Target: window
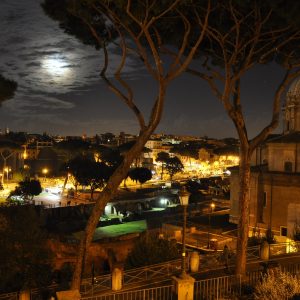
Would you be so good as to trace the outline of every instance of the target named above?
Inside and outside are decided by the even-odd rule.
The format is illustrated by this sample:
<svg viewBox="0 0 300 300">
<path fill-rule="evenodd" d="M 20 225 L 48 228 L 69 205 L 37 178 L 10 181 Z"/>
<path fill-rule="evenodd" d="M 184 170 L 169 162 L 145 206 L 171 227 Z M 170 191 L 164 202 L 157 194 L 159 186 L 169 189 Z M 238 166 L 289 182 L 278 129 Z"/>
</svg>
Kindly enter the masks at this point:
<svg viewBox="0 0 300 300">
<path fill-rule="evenodd" d="M 287 236 L 287 227 L 281 226 L 280 227 L 280 235 L 283 236 Z"/>
<path fill-rule="evenodd" d="M 267 205 L 267 192 L 264 192 L 263 195 L 263 207 L 265 208 Z"/>
<path fill-rule="evenodd" d="M 284 171 L 287 172 L 292 172 L 292 168 L 293 168 L 292 162 L 287 161 L 287 162 L 284 163 Z"/>
</svg>

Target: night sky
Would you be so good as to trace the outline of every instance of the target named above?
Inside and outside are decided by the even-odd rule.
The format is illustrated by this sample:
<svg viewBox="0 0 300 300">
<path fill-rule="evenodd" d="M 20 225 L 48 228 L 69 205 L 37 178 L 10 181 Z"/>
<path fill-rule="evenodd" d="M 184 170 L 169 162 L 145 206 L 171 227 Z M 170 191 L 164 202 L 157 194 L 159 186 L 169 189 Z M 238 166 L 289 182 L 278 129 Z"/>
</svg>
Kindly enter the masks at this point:
<svg viewBox="0 0 300 300">
<path fill-rule="evenodd" d="M 14 98 L 3 103 L 0 109 L 0 128 L 8 127 L 14 131 L 21 131 L 68 135 L 93 135 L 106 132 L 118 133 L 122 131 L 129 133 L 138 133 L 138 125 L 131 112 L 106 86 L 99 76 L 100 67 L 102 62 L 102 54 L 89 46 L 84 46 L 74 38 L 63 33 L 56 22 L 52 21 L 43 13 L 38 0 L 0 0 L 0 72 L 5 76 L 18 82 L 18 89 Z M 206 83 L 185 73 L 169 86 L 163 118 L 156 132 L 160 132 L 181 135 L 207 136 L 218 138 L 236 136 L 235 130 L 221 104 L 212 94 Z M 243 87 L 242 94 L 250 138 L 270 120 L 271 102 L 276 87 L 282 76 L 281 70 L 272 64 L 254 69 L 242 79 Z M 156 85 L 147 75 L 140 63 L 130 57 L 123 76 L 134 88 L 136 100 L 146 114 L 149 114 L 150 105 L 156 92 Z M 118 50 L 110 47 L 110 60 L 113 66 L 118 57 Z"/>
</svg>

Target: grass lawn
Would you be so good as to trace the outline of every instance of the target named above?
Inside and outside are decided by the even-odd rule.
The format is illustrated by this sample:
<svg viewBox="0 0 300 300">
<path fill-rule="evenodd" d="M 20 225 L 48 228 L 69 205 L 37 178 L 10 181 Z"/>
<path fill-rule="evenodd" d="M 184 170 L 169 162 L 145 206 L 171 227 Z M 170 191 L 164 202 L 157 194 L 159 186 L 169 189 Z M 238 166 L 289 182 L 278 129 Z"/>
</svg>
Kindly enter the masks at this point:
<svg viewBox="0 0 300 300">
<path fill-rule="evenodd" d="M 98 227 L 95 232 L 93 240 L 95 240 L 94 241 L 99 239 L 111 237 L 115 237 L 132 233 L 139 233 L 144 231 L 147 230 L 147 225 L 145 220 L 138 220 L 140 221 L 135 221 L 122 224 L 106 226 L 104 227 Z M 81 233 L 77 233 L 74 235 L 78 238 L 80 234 Z"/>
</svg>

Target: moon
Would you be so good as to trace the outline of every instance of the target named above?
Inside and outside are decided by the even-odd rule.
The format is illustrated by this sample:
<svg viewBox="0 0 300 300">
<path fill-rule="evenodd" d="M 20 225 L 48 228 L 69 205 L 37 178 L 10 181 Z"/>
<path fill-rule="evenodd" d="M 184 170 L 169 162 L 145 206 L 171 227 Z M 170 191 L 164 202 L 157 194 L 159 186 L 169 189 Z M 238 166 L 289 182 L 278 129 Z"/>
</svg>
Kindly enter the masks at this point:
<svg viewBox="0 0 300 300">
<path fill-rule="evenodd" d="M 63 58 L 58 56 L 48 56 L 50 57 L 46 57 L 42 62 L 42 68 L 50 75 L 54 78 L 57 79 L 63 79 L 70 71 L 69 65 L 67 61 Z"/>
</svg>

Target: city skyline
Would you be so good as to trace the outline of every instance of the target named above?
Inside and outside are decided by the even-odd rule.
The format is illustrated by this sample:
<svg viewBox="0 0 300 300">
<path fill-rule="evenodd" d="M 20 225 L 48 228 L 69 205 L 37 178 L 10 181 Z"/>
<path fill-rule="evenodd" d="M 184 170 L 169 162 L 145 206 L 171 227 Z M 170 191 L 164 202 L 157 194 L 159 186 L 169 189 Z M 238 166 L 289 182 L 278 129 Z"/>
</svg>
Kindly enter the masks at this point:
<svg viewBox="0 0 300 300">
<path fill-rule="evenodd" d="M 0 72 L 5 76 L 18 82 L 18 89 L 14 98 L 3 103 L 0 109 L 0 128 L 8 127 L 12 130 L 65 135 L 94 135 L 101 132 L 111 132 L 116 134 L 122 131 L 138 134 L 138 125 L 130 111 L 107 87 L 100 77 L 101 53 L 89 46 L 83 45 L 74 38 L 66 34 L 58 27 L 58 23 L 51 20 L 43 13 L 38 0 L 28 0 L 20 2 L 15 1 L 2 1 L 0 5 L 1 25 L 5 33 L 1 38 Z M 221 104 L 213 95 L 206 83 L 185 73 L 173 82 L 168 89 L 165 109 L 162 120 L 156 131 L 179 135 L 207 136 L 215 138 L 236 137 L 236 132 L 232 123 L 227 116 Z M 248 73 L 243 80 L 246 118 L 250 137 L 257 133 L 271 119 L 271 98 L 282 75 L 281 70 L 276 65 L 266 65 L 255 69 Z M 141 64 L 130 57 L 125 72 L 125 79 L 129 81 L 134 88 L 137 101 L 145 112 L 148 108 L 147 101 L 154 96 L 155 84 L 143 71 Z M 116 62 L 119 56 L 117 49 L 110 47 L 110 60 Z M 281 132 L 281 125 L 277 131 Z"/>
</svg>

